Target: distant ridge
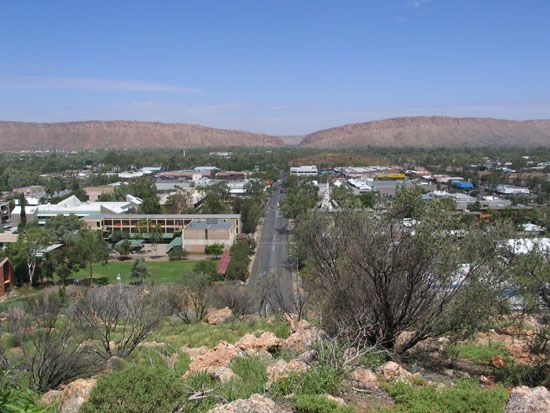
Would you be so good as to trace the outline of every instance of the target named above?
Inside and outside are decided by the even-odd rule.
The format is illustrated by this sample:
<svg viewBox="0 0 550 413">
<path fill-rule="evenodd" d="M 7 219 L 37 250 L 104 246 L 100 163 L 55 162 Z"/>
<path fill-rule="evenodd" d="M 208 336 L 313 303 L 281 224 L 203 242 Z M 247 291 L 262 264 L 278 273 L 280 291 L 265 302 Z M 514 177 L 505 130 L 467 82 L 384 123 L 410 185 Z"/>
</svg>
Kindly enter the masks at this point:
<svg viewBox="0 0 550 413">
<path fill-rule="evenodd" d="M 0 151 L 37 150 L 45 150 L 62 149 L 66 150 L 89 149 L 106 149 L 180 147 L 239 146 L 279 146 L 284 144 L 281 139 L 269 135 L 235 130 L 218 129 L 192 124 L 131 121 L 91 121 L 52 123 L 39 123 L 0 121 Z"/>
<path fill-rule="evenodd" d="M 325 148 L 375 146 L 410 147 L 456 147 L 460 146 L 471 147 L 498 146 L 550 146 L 550 120 L 537 120 L 517 121 L 486 118 L 463 118 L 435 116 L 433 117 L 404 117 L 360 123 L 349 124 L 315 132 L 305 136 L 300 145 L 311 147 Z"/>
</svg>

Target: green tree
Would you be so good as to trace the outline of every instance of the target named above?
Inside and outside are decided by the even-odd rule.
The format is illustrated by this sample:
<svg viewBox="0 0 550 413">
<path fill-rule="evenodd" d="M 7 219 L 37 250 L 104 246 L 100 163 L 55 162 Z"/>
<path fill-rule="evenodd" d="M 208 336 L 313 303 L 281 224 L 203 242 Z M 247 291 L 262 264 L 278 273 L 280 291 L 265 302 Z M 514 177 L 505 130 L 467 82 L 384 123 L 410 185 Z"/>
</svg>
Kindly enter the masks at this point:
<svg viewBox="0 0 550 413">
<path fill-rule="evenodd" d="M 23 230 L 25 227 L 27 222 L 26 213 L 26 200 L 24 195 L 22 192 L 19 197 L 19 205 L 21 209 L 19 226 L 18 227 L 19 231 Z"/>
<path fill-rule="evenodd" d="M 136 259 L 133 263 L 131 270 L 131 276 L 134 284 L 139 285 L 145 284 L 150 277 L 149 269 L 147 268 L 143 259 Z"/>
<path fill-rule="evenodd" d="M 231 260 L 229 264 L 227 269 L 226 276 L 228 279 L 235 280 L 245 281 L 248 277 L 249 274 L 248 267 L 250 261 L 249 254 L 248 242 L 242 239 L 235 242 L 232 246 L 230 250 L 231 256 Z"/>
<path fill-rule="evenodd" d="M 109 254 L 109 249 L 107 244 L 103 239 L 100 232 L 97 232 L 89 229 L 85 229 L 80 231 L 75 242 L 75 254 L 80 263 L 81 267 L 89 269 L 90 281 L 90 285 L 93 281 L 93 269 L 95 264 L 107 261 Z"/>
<path fill-rule="evenodd" d="M 30 284 L 34 284 L 36 280 L 34 276 L 37 268 L 37 264 L 40 260 L 39 253 L 41 250 L 48 246 L 52 239 L 51 235 L 42 229 L 34 226 L 27 227 L 20 233 L 16 242 L 9 245 L 7 254 L 16 266 L 20 264 L 25 265 Z"/>
<path fill-rule="evenodd" d="M 201 212 L 205 214 L 221 214 L 230 212 L 230 208 L 228 204 L 230 197 L 229 188 L 224 182 L 215 184 L 203 189 L 205 196 L 202 203 Z"/>
</svg>

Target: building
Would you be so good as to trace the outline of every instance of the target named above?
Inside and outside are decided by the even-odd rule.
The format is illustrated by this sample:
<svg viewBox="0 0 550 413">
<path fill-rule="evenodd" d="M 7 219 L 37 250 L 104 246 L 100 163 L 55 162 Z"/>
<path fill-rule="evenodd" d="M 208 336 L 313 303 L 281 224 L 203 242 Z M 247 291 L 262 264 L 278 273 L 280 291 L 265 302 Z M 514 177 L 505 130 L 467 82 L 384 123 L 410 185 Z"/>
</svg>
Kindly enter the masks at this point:
<svg viewBox="0 0 550 413">
<path fill-rule="evenodd" d="M 520 187 L 509 185 L 498 185 L 496 188 L 496 192 L 503 195 L 519 195 L 521 194 L 526 195 L 530 194 L 530 192 L 528 188 Z"/>
<path fill-rule="evenodd" d="M 0 202 L 0 224 L 6 224 L 8 220 L 9 222 L 10 216 L 10 206 L 8 202 Z"/>
<path fill-rule="evenodd" d="M 302 176 L 314 176 L 318 175 L 318 171 L 317 167 L 313 165 L 308 166 L 290 167 L 290 173 L 291 175 Z"/>
<path fill-rule="evenodd" d="M 8 258 L 4 258 L 0 263 L 0 298 L 12 289 L 14 284 L 14 268 L 12 264 Z"/>
<path fill-rule="evenodd" d="M 101 186 L 94 186 L 86 187 L 83 189 L 86 194 L 88 198 L 88 201 L 94 202 L 98 201 L 99 196 L 105 194 L 111 194 L 115 192 L 115 186 L 111 185 L 103 185 Z"/>
<path fill-rule="evenodd" d="M 47 196 L 46 187 L 39 185 L 34 185 L 32 186 L 16 188 L 12 190 L 14 198 L 18 198 L 22 193 L 25 198 L 43 198 Z"/>
<path fill-rule="evenodd" d="M 474 188 L 474 187 L 473 183 L 466 181 L 458 180 L 454 180 L 450 182 L 452 183 L 451 184 L 454 188 L 464 190 L 470 190 Z"/>
<path fill-rule="evenodd" d="M 107 236 L 115 232 L 124 232 L 131 236 L 138 235 L 146 239 L 149 235 L 147 231 L 151 228 L 160 228 L 163 240 L 168 241 L 174 240 L 180 233 L 182 238 L 181 246 L 190 252 L 203 253 L 205 246 L 218 243 L 223 244 L 227 249 L 231 246 L 242 230 L 240 214 L 108 214 L 101 214 L 82 218 L 90 228 L 101 231 Z"/>
<path fill-rule="evenodd" d="M 236 225 L 234 220 L 222 220 L 216 221 L 212 219 L 208 220 L 194 221 L 184 227 L 182 236 L 184 249 L 192 253 L 204 253 L 206 245 L 219 244 L 223 244 L 227 249 L 231 247 L 237 237 Z"/>
<path fill-rule="evenodd" d="M 75 215 L 80 218 L 92 215 L 103 214 L 120 214 L 127 213 L 135 209 L 141 205 L 143 201 L 140 199 L 131 195 L 126 195 L 126 201 L 116 202 L 100 202 L 80 201 L 76 196 L 72 196 L 56 204 L 47 204 L 35 206 L 26 206 L 25 209 L 27 222 L 31 222 L 38 221 L 38 225 L 44 225 L 47 220 L 52 217 L 62 215 L 64 216 Z M 21 210 L 21 206 L 16 206 L 11 213 L 14 225 L 18 225 L 20 221 Z"/>
</svg>

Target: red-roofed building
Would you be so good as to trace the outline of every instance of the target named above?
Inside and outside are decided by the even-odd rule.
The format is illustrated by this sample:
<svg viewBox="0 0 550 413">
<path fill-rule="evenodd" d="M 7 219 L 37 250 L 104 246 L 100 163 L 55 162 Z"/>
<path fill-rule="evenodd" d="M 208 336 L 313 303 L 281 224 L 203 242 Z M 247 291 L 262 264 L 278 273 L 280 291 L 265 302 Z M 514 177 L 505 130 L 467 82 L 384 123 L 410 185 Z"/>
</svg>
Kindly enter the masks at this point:
<svg viewBox="0 0 550 413">
<path fill-rule="evenodd" d="M 14 269 L 12 264 L 7 257 L 0 262 L 0 297 L 1 297 L 12 288 L 14 281 Z"/>
</svg>

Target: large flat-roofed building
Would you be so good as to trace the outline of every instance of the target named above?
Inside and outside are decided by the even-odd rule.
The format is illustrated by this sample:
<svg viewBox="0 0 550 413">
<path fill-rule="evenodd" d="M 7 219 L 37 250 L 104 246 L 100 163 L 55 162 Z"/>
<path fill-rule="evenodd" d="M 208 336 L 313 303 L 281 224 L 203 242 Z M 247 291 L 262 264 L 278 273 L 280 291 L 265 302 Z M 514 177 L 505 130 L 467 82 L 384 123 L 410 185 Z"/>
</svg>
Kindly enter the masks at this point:
<svg viewBox="0 0 550 413">
<path fill-rule="evenodd" d="M 228 249 L 241 232 L 241 214 L 123 214 L 119 215 L 113 214 L 102 214 L 98 215 L 88 216 L 83 219 L 90 228 L 101 231 L 107 235 L 116 232 L 125 232 L 131 236 L 147 234 L 148 229 L 160 228 L 164 239 L 172 239 L 177 234 L 182 233 L 182 247 L 190 252 L 204 252 L 205 246 L 218 243 L 222 244 Z"/>
<path fill-rule="evenodd" d="M 314 176 L 318 175 L 318 170 L 316 166 L 314 165 L 306 165 L 308 166 L 290 167 L 290 173 L 291 175 L 302 176 Z"/>
<path fill-rule="evenodd" d="M 183 245 L 186 250 L 190 252 L 204 252 L 206 245 L 218 244 L 222 244 L 227 248 L 231 247 L 237 236 L 235 221 L 223 221 L 213 222 L 213 220 L 206 220 L 204 221 L 196 221 L 192 222 L 183 229 Z"/>
</svg>

